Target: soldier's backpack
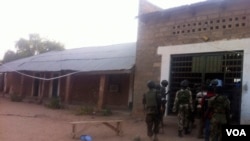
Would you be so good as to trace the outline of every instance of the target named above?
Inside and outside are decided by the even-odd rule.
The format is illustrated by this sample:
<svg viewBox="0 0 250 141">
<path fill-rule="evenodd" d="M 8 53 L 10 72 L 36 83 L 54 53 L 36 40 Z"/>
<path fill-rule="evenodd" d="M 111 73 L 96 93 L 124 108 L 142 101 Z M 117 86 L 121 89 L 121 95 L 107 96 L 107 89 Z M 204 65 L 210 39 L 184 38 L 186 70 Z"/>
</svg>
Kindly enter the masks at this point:
<svg viewBox="0 0 250 141">
<path fill-rule="evenodd" d="M 148 91 L 145 95 L 145 101 L 146 107 L 153 107 L 157 106 L 157 98 L 156 100 L 157 96 L 156 98 L 157 94 L 156 96 L 156 91 Z"/>
<path fill-rule="evenodd" d="M 146 112 L 149 113 L 158 113 L 158 108 L 157 99 L 157 95 L 156 91 L 150 90 L 152 91 L 148 91 L 145 95 L 145 101 L 146 105 L 145 103 L 146 108 Z"/>
<path fill-rule="evenodd" d="M 185 89 L 186 90 L 180 90 L 178 93 L 178 104 L 188 104 L 189 102 L 190 95 L 190 91 Z"/>
</svg>

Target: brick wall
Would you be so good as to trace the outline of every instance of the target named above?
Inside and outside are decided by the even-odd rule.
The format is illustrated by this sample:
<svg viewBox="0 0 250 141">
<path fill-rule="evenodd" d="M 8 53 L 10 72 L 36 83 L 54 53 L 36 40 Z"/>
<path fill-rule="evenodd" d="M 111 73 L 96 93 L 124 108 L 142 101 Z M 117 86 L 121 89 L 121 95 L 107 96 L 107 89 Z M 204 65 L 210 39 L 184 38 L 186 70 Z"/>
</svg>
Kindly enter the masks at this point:
<svg viewBox="0 0 250 141">
<path fill-rule="evenodd" d="M 72 76 L 71 80 L 69 100 L 69 104 L 80 104 L 93 105 L 97 105 L 98 99 L 99 98 L 100 80 L 101 75 L 95 74 L 76 74 Z M 11 73 L 6 73 L 6 77 L 7 81 L 5 83 L 3 87 L 7 87 L 7 91 L 2 90 L 4 93 L 12 95 L 13 94 L 21 96 L 21 95 L 26 98 L 35 97 L 39 98 L 43 97 L 45 100 L 51 98 L 51 93 L 53 85 L 53 80 L 48 81 L 40 80 L 38 81 L 39 87 L 38 86 L 37 96 L 34 96 L 35 92 L 35 82 L 33 78 L 25 76 L 19 74 L 14 72 L 9 72 Z M 123 73 L 125 74 L 106 74 L 106 83 L 104 95 L 104 99 L 103 104 L 104 108 L 119 109 L 128 109 L 129 94 L 130 81 L 131 83 L 130 76 L 132 74 Z M 66 93 L 67 91 L 67 87 L 66 76 L 59 79 L 58 85 L 60 85 L 59 95 L 62 101 L 65 102 Z M 54 74 L 50 72 L 44 72 L 39 76 L 42 77 L 51 78 Z M 111 84 L 117 86 L 117 90 L 110 89 Z M 26 76 L 27 75 L 33 76 L 35 74 L 31 72 L 25 72 Z"/>
<path fill-rule="evenodd" d="M 152 4 L 146 0 L 139 0 L 139 15 L 153 12 L 161 10 L 162 9 Z"/>
<path fill-rule="evenodd" d="M 141 101 L 143 93 L 147 91 L 146 82 L 149 80 L 153 80 L 159 83 L 160 79 L 161 56 L 158 56 L 156 52 L 159 46 L 175 45 L 195 43 L 215 41 L 218 40 L 227 40 L 239 38 L 245 38 L 250 37 L 250 0 L 228 0 L 226 1 L 210 1 L 169 9 L 158 12 L 150 13 L 139 16 L 138 37 L 136 55 L 136 67 L 135 71 L 134 94 L 134 104 L 133 113 L 138 114 L 142 113 L 142 105 Z"/>
<path fill-rule="evenodd" d="M 86 104 L 97 105 L 98 102 L 100 82 L 100 75 L 85 75 L 80 74 L 73 77 L 72 76 L 72 81 L 70 95 L 70 103 L 73 104 Z M 104 94 L 104 99 L 103 103 L 104 108 L 111 107 L 112 109 L 116 108 L 120 108 L 127 109 L 128 107 L 129 87 L 129 81 L 130 83 L 129 77 L 130 79 L 129 74 L 112 74 L 114 75 L 108 74 L 110 75 L 106 75 L 106 78 Z M 118 91 L 111 91 L 110 88 L 110 84 L 119 84 L 116 86 L 119 86 Z M 112 83 L 111 79 L 114 78 L 113 80 L 114 80 Z"/>
</svg>

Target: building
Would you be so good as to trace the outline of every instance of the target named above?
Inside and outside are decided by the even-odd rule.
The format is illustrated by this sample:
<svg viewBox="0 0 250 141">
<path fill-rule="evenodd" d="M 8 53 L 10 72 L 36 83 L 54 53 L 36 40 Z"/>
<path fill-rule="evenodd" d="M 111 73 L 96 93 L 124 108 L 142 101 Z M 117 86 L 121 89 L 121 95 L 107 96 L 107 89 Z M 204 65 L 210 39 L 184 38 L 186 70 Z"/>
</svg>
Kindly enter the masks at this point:
<svg viewBox="0 0 250 141">
<path fill-rule="evenodd" d="M 4 64 L 0 67 L 0 71 L 3 75 L 2 91 L 4 94 L 15 95 L 25 98 L 31 98 L 41 102 L 54 97 L 59 97 L 64 104 L 88 105 L 92 105 L 100 109 L 105 108 L 109 108 L 128 109 L 132 102 L 132 95 L 135 59 L 135 49 L 136 51 L 135 43 L 128 43 L 124 44 L 120 44 L 96 47 L 87 47 L 61 51 L 54 51 L 29 57 Z"/>
<path fill-rule="evenodd" d="M 146 7 L 140 7 L 137 45 L 136 54 L 136 63 L 134 87 L 134 103 L 133 114 L 139 114 L 143 112 L 141 101 L 143 93 L 147 90 L 146 83 L 149 79 L 158 82 L 164 79 L 169 80 L 169 89 L 167 114 L 172 115 L 172 109 L 175 93 L 179 87 L 181 80 L 186 79 L 190 80 L 190 86 L 192 90 L 195 83 L 202 83 L 209 79 L 217 78 L 222 80 L 225 91 L 231 100 L 232 116 L 233 121 L 237 123 L 246 124 L 250 124 L 250 112 L 249 105 L 250 93 L 248 90 L 248 81 L 250 77 L 248 73 L 250 71 L 248 61 L 250 50 L 249 46 L 250 38 L 250 0 L 220 0 L 208 1 L 167 9 L 159 9 L 152 5 L 152 8 L 148 8 L 150 4 L 145 0 L 140 0 L 140 6 L 148 6 Z"/>
</svg>

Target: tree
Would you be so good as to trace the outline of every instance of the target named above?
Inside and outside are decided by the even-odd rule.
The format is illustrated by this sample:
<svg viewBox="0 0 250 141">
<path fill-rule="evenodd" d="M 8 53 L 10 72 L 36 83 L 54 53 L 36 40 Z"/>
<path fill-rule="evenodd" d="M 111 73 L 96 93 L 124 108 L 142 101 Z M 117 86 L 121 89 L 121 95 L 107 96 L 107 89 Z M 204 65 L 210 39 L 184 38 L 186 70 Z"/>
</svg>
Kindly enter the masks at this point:
<svg viewBox="0 0 250 141">
<path fill-rule="evenodd" d="M 8 50 L 5 54 L 4 56 L 3 63 L 9 62 L 17 59 L 17 56 L 15 52 L 10 50 Z"/>
<path fill-rule="evenodd" d="M 19 58 L 23 58 L 28 57 L 34 55 L 34 51 L 32 47 L 31 46 L 30 42 L 28 40 L 21 38 L 21 40 L 20 38 L 18 42 L 17 40 L 16 46 L 15 46 L 17 50 L 16 54 L 18 54 L 16 55 L 21 57 Z"/>
<path fill-rule="evenodd" d="M 23 54 L 24 58 L 26 56 L 30 56 L 47 52 L 52 51 L 57 51 L 64 50 L 64 46 L 58 42 L 53 41 L 49 41 L 49 40 L 43 38 L 43 39 L 37 34 L 30 34 L 29 39 L 30 40 L 26 40 L 22 38 L 17 41 L 16 45 L 17 53 L 21 53 L 21 57 Z"/>
<path fill-rule="evenodd" d="M 21 38 L 16 42 L 15 47 L 17 49 L 16 53 L 11 52 L 7 51 L 5 54 L 3 61 L 4 63 L 18 59 L 27 57 L 39 54 L 44 53 L 51 51 L 59 51 L 64 50 L 64 46 L 58 42 L 54 41 L 51 41 L 44 38 L 40 38 L 39 34 L 30 34 L 29 36 L 29 40 L 22 38 Z"/>
</svg>

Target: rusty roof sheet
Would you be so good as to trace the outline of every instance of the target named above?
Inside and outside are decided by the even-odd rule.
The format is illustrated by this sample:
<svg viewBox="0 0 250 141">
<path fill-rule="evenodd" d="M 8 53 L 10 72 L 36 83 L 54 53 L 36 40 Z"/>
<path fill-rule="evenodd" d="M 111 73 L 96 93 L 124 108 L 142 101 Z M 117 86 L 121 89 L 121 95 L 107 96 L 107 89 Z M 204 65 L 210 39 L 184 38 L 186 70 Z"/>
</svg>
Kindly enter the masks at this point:
<svg viewBox="0 0 250 141">
<path fill-rule="evenodd" d="M 124 44 L 118 44 L 105 46 L 89 47 L 84 47 L 75 49 L 71 49 L 62 51 L 54 51 L 25 58 L 3 64 L 0 68 L 0 72 L 23 71 L 34 71 L 38 72 L 57 71 L 69 70 L 74 71 L 88 72 L 97 71 L 112 71 L 129 70 L 135 65 L 136 43 L 126 43 Z"/>
</svg>

